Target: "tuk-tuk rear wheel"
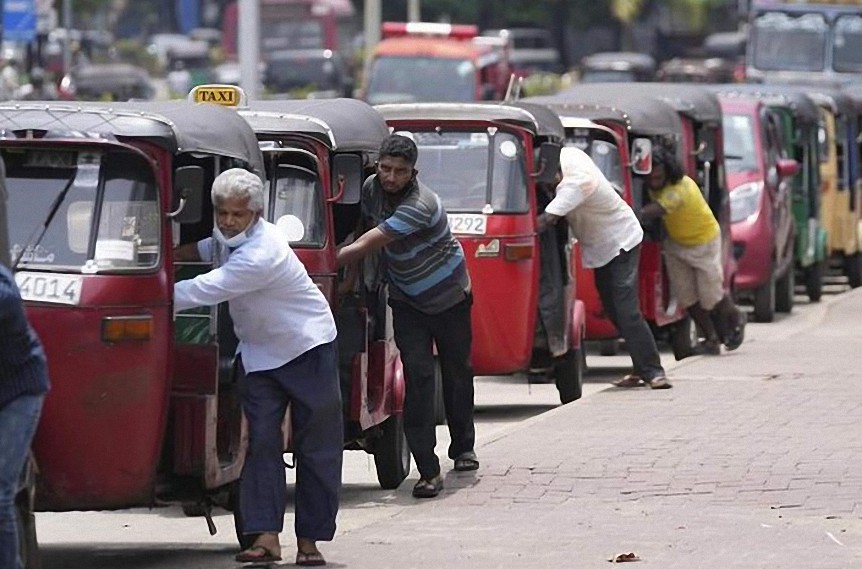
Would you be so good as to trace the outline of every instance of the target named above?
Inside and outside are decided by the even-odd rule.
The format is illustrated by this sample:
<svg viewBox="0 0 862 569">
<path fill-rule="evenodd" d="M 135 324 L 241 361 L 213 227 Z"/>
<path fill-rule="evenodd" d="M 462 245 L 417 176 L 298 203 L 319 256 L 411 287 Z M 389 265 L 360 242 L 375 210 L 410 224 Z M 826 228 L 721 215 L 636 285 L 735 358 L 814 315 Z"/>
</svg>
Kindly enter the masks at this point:
<svg viewBox="0 0 862 569">
<path fill-rule="evenodd" d="M 822 296 L 823 274 L 823 262 L 817 262 L 805 269 L 805 284 L 806 292 L 811 302 L 816 302 L 820 301 Z"/>
<path fill-rule="evenodd" d="M 789 267 L 785 274 L 776 282 L 776 292 L 775 311 L 783 313 L 791 313 L 794 304 L 795 284 L 795 272 L 793 267 Z"/>
<path fill-rule="evenodd" d="M 770 270 L 770 274 L 767 282 L 755 290 L 753 302 L 755 319 L 759 322 L 771 322 L 774 320 L 776 296 L 776 284 L 774 272 Z"/>
<path fill-rule="evenodd" d="M 858 253 L 845 255 L 844 262 L 844 269 L 850 288 L 856 288 L 862 285 L 862 254 Z"/>
<path fill-rule="evenodd" d="M 409 448 L 403 428 L 403 415 L 391 415 L 381 425 L 381 435 L 374 442 L 374 459 L 379 485 L 384 489 L 396 489 L 407 476 L 410 471 L 411 460 Z"/>
<path fill-rule="evenodd" d="M 567 404 L 582 398 L 583 382 L 583 374 L 586 366 L 584 352 L 580 349 L 571 348 L 564 356 L 555 359 L 553 369 L 556 386 L 558 390 L 562 404 Z"/>
</svg>

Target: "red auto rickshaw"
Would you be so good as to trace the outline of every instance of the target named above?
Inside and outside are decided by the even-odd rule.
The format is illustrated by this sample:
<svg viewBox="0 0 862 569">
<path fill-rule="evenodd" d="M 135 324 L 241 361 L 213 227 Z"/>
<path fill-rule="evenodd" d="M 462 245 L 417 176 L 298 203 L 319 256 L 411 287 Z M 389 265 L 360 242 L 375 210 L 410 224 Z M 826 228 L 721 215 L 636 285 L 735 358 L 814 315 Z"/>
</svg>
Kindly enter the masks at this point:
<svg viewBox="0 0 862 569">
<path fill-rule="evenodd" d="M 496 375 L 542 370 L 555 380 L 563 404 L 581 398 L 585 361 L 582 345 L 584 330 L 583 304 L 575 298 L 568 234 L 556 240 L 540 238 L 536 231 L 537 184 L 551 183 L 559 167 L 559 154 L 565 133 L 558 117 L 545 107 L 526 103 L 492 104 L 425 103 L 381 105 L 377 107 L 394 131 L 413 137 L 419 149 L 419 179 L 438 194 L 448 214 L 451 230 L 463 246 L 474 292 L 472 362 L 476 375 Z"/>
<path fill-rule="evenodd" d="M 263 161 L 253 131 L 235 112 L 211 106 L 195 106 L 184 103 L 118 103 L 109 105 L 35 101 L 0 104 L 0 154 L 6 166 L 9 216 L 9 250 L 17 271 L 15 275 L 31 321 L 46 349 L 52 385 L 32 447 L 39 479 L 29 476 L 19 504 L 25 517 L 28 511 L 105 510 L 172 502 L 212 502 L 230 506 L 245 456 L 246 442 L 233 359 L 232 335 L 224 332 L 227 312 L 217 308 L 198 312 L 194 326 L 204 331 L 192 342 L 182 322 L 174 323 L 172 249 L 178 243 L 210 234 L 212 221 L 205 190 L 220 171 L 235 165 L 264 175 Z M 34 530 L 25 524 L 28 564 L 37 567 Z M 35 488 L 35 501 L 25 500 Z"/>
<path fill-rule="evenodd" d="M 531 99 L 546 105 L 559 115 L 566 130 L 566 145 L 572 145 L 587 152 L 624 199 L 636 212 L 642 207 L 645 192 L 642 179 L 637 177 L 643 166 L 639 161 L 648 160 L 648 147 L 669 140 L 679 141 L 682 136 L 682 124 L 676 112 L 663 102 L 648 98 L 607 95 L 601 98 L 577 93 L 566 94 Z M 691 349 L 693 342 L 692 323 L 672 295 L 662 259 L 660 237 L 646 232 L 641 245 L 639 273 L 639 291 L 641 311 L 657 338 L 667 340 L 680 351 Z M 607 316 L 595 285 L 593 269 L 584 269 L 578 260 L 577 294 L 586 306 L 586 340 L 599 342 L 601 355 L 617 354 L 620 333 Z"/>
<path fill-rule="evenodd" d="M 292 247 L 329 300 L 336 316 L 343 397 L 345 402 L 346 448 L 364 450 L 373 454 L 379 483 L 384 490 L 398 487 L 410 471 L 410 453 L 403 430 L 402 408 L 404 393 L 403 371 L 393 332 L 385 288 L 373 295 L 362 286 L 354 294 L 338 295 L 335 249 L 357 226 L 360 213 L 360 192 L 364 179 L 373 172 L 378 150 L 389 131 L 381 115 L 368 104 L 357 99 L 342 99 L 256 101 L 239 108 L 239 113 L 255 131 L 264 156 L 269 197 L 267 218 L 285 231 Z"/>
</svg>

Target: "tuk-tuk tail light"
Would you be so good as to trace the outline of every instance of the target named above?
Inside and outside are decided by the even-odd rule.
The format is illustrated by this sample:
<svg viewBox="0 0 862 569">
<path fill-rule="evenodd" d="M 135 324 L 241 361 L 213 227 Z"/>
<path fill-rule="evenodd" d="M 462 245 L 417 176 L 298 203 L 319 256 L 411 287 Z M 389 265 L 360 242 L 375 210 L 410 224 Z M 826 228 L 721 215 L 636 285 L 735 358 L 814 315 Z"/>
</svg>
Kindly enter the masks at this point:
<svg viewBox="0 0 862 569">
<path fill-rule="evenodd" d="M 532 258 L 534 254 L 534 246 L 532 242 L 527 243 L 509 243 L 504 246 L 504 257 L 506 261 L 511 261 L 513 262 L 527 260 Z"/>
<path fill-rule="evenodd" d="M 136 315 L 134 316 L 116 316 L 103 318 L 102 323 L 101 337 L 103 342 L 110 343 L 117 343 L 135 341 L 147 341 L 151 339 L 153 330 L 153 325 L 152 316 L 148 315 Z"/>
</svg>

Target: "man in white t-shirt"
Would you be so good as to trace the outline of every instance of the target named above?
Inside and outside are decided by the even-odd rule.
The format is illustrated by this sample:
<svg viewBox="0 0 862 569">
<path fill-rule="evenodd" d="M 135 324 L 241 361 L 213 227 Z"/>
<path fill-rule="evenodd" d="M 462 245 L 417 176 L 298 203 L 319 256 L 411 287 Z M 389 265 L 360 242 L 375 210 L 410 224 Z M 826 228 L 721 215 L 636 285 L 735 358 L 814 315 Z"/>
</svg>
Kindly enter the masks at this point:
<svg viewBox="0 0 862 569">
<path fill-rule="evenodd" d="M 579 149 L 567 146 L 561 153 L 562 179 L 557 187 L 556 195 L 539 217 L 538 225 L 541 230 L 565 217 L 581 246 L 583 267 L 595 269 L 595 283 L 605 311 L 624 339 L 633 364 L 633 372 L 613 384 L 619 387 L 636 387 L 646 384 L 655 389 L 664 389 L 672 387 L 665 374 L 653 335 L 640 310 L 638 288 L 639 246 L 643 238 L 643 230 L 633 210 L 620 196 L 588 155 Z"/>
<path fill-rule="evenodd" d="M 212 194 L 215 217 L 213 237 L 178 247 L 174 253 L 175 261 L 218 260 L 218 267 L 207 273 L 175 284 L 175 311 L 227 302 L 239 342 L 238 353 L 246 374 L 240 383 L 244 413 L 248 421 L 249 445 L 240 483 L 241 511 L 245 533 L 257 535 L 253 545 L 236 556 L 237 561 L 267 563 L 282 560 L 278 534 L 282 531 L 287 497 L 283 458 L 282 421 L 288 404 L 292 402 L 291 425 L 297 469 L 296 474 L 295 520 L 298 565 L 321 565 L 326 563 L 315 542 L 333 539 L 340 494 L 343 445 L 342 406 L 338 375 L 335 322 L 328 303 L 278 228 L 261 218 L 264 205 L 262 181 L 256 175 L 236 167 L 223 172 L 213 181 Z"/>
</svg>

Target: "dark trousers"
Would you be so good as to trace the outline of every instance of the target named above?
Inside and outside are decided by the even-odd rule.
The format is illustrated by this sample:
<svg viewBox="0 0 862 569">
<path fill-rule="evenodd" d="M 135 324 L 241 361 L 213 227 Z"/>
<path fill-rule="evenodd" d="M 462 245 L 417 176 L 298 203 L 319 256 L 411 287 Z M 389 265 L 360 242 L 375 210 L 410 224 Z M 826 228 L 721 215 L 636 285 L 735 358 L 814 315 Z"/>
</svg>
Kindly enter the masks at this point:
<svg viewBox="0 0 862 569">
<path fill-rule="evenodd" d="M 341 484 L 343 444 L 342 407 L 338 377 L 335 341 L 311 349 L 278 369 L 249 373 L 241 383 L 243 407 L 248 421 L 249 444 L 240 484 L 242 514 L 246 533 L 282 532 L 287 496 L 283 457 L 284 444 L 281 426 L 287 406 L 291 403 L 291 427 L 296 467 L 295 504 L 295 536 L 315 540 L 331 540 L 334 536 Z"/>
<path fill-rule="evenodd" d="M 640 246 L 627 252 L 623 251 L 608 264 L 595 269 L 595 281 L 604 309 L 622 336 L 633 363 L 634 373 L 645 380 L 649 380 L 665 375 L 653 334 L 643 316 L 639 304 L 638 277 L 639 256 Z"/>
<path fill-rule="evenodd" d="M 471 328 L 472 296 L 440 314 L 426 314 L 400 302 L 392 302 L 392 310 L 395 341 L 399 349 L 405 375 L 404 430 L 421 478 L 430 479 L 440 473 L 439 460 L 435 452 L 436 440 L 434 409 L 435 394 L 433 345 L 436 344 L 441 366 L 444 405 L 451 438 L 448 456 L 453 459 L 465 452 L 474 450 L 475 432 L 473 419 L 474 403 L 473 371 L 470 362 L 472 333 Z"/>
</svg>

